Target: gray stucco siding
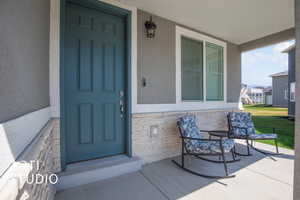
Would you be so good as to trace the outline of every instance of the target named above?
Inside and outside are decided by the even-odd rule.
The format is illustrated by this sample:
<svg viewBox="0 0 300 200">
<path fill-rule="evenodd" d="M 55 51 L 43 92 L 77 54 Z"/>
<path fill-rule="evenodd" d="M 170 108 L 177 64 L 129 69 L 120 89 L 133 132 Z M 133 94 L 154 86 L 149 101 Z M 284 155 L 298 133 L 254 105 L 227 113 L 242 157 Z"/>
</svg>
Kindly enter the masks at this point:
<svg viewBox="0 0 300 200">
<path fill-rule="evenodd" d="M 198 31 L 177 23 L 151 14 L 138 9 L 138 40 L 137 70 L 138 74 L 137 78 L 138 88 L 138 104 L 176 104 L 176 82 L 175 78 L 176 74 L 176 56 L 175 45 L 176 25 L 178 25 L 211 37 L 213 36 Z M 241 88 L 241 53 L 237 45 L 227 42 L 227 102 L 238 102 Z M 152 39 L 146 38 L 144 25 L 145 21 L 149 19 L 151 15 L 157 26 L 156 37 Z M 146 86 L 142 85 L 144 78 L 146 81 Z"/>
<path fill-rule="evenodd" d="M 21 1 L 15 0 L 2 0 L 0 3 L 0 88 L 0 122 L 6 121 L 36 110 L 49 106 L 49 40 L 50 0 L 25 0 Z"/>
<path fill-rule="evenodd" d="M 288 107 L 288 100 L 289 99 L 285 98 L 285 91 L 288 91 L 288 77 L 287 75 L 285 76 L 281 76 L 273 77 L 272 80 L 272 85 L 273 89 L 272 94 L 272 100 L 273 106 L 280 107 Z"/>
<path fill-rule="evenodd" d="M 239 101 L 241 89 L 241 53 L 237 45 L 231 43 L 227 43 L 227 102 L 234 102 L 232 103 L 239 102 Z"/>
<path fill-rule="evenodd" d="M 145 31 L 144 24 L 149 18 L 151 14 L 138 10 L 138 53 L 137 58 L 138 70 L 138 104 L 161 104 L 176 103 L 175 74 L 175 25 L 174 23 L 154 15 L 153 19 L 158 27 L 155 38 L 150 39 L 145 37 Z M 146 86 L 142 86 L 143 78 L 146 82 Z"/>
</svg>

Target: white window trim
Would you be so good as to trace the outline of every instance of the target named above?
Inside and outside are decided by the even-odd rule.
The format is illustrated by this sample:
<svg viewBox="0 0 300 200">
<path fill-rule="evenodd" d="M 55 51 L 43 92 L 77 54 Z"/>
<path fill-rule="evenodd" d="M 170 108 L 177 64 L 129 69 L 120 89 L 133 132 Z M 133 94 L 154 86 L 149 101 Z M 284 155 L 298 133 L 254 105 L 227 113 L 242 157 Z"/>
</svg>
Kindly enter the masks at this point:
<svg viewBox="0 0 300 200">
<path fill-rule="evenodd" d="M 289 88 L 290 86 L 290 95 L 289 93 L 290 97 L 290 102 L 295 102 L 296 96 L 296 82 L 291 82 Z M 292 84 L 294 84 L 294 89 L 295 87 L 294 91 L 295 89 L 294 94 L 294 99 L 291 98 L 291 95 L 292 91 L 291 93 L 292 86 L 291 88 Z"/>
<path fill-rule="evenodd" d="M 288 100 L 288 89 L 285 89 L 284 92 L 284 99 L 287 100 Z"/>
<path fill-rule="evenodd" d="M 194 31 L 189 30 L 185 28 L 178 26 L 176 26 L 176 104 L 183 104 L 195 106 L 199 108 L 203 107 L 204 103 L 215 103 L 219 102 L 226 103 L 227 101 L 227 44 L 224 42 L 210 37 L 199 33 Z M 182 100 L 182 96 L 181 91 L 182 91 L 181 70 L 181 39 L 183 36 L 189 38 L 199 41 L 203 42 L 203 75 L 204 73 L 203 80 L 203 100 L 201 101 L 193 101 L 191 102 Z M 221 101 L 207 101 L 206 98 L 206 50 L 205 45 L 206 47 L 206 42 L 212 43 L 220 46 L 223 47 L 223 58 L 224 68 L 223 77 L 224 75 L 223 82 L 223 100 Z"/>
<path fill-rule="evenodd" d="M 51 118 L 51 111 L 50 106 L 42 109 L 26 114 L 17 118 L 0 124 L 0 156 L 1 160 L 0 167 L 0 175 L 4 173 L 8 169 L 10 165 L 16 161 L 16 160 L 39 133 Z M 0 188 L 2 188 L 2 183 L 6 182 L 1 180 L 6 176 L 2 176 L 0 180 Z"/>
</svg>

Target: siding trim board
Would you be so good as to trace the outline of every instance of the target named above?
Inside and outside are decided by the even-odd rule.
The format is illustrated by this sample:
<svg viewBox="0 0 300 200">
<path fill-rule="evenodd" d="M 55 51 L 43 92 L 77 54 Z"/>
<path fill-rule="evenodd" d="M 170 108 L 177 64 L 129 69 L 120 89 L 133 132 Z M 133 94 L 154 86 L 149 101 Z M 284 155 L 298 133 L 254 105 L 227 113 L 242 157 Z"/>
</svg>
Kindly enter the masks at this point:
<svg viewBox="0 0 300 200">
<path fill-rule="evenodd" d="M 45 125 L 50 119 L 51 114 L 50 107 L 46 107 L 37 111 L 29 113 L 23 116 L 13 120 L 8 121 L 4 123 L 0 124 L 0 156 L 1 160 L 0 165 L 0 175 L 17 159 Z"/>
<path fill-rule="evenodd" d="M 191 111 L 195 111 L 195 110 L 199 111 L 214 110 L 223 110 L 234 109 L 238 109 L 239 105 L 239 103 L 225 103 L 221 101 L 219 102 L 215 101 L 217 102 L 203 102 L 200 104 L 197 102 L 191 102 L 184 104 L 139 104 L 135 107 L 137 108 L 135 113 L 133 114 L 153 113 L 168 112 Z"/>
</svg>

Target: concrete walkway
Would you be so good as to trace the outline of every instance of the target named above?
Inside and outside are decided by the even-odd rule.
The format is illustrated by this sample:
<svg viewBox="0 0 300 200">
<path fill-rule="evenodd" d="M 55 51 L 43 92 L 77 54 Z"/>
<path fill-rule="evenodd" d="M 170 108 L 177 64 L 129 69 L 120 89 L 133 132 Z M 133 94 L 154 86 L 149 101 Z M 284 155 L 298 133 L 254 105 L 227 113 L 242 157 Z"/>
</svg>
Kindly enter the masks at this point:
<svg viewBox="0 0 300 200">
<path fill-rule="evenodd" d="M 186 172 L 177 167 L 168 159 L 146 165 L 141 171 L 102 181 L 58 192 L 56 196 L 56 200 L 132 200 L 152 200 L 175 199 L 220 200 L 288 200 L 292 200 L 293 180 L 294 152 L 290 150 L 280 149 L 282 155 L 274 157 L 275 161 L 257 152 L 252 151 L 254 155 L 250 157 L 242 157 L 240 162 L 229 164 L 229 169 L 232 174 L 236 174 L 236 178 L 216 180 L 207 179 L 196 176 Z M 203 173 L 223 175 L 224 171 L 222 164 L 209 163 L 201 160 L 190 157 L 185 160 L 189 167 Z M 273 146 L 257 143 L 254 145 L 261 149 L 270 150 L 274 150 Z M 240 144 L 238 149 L 242 151 L 245 150 L 245 146 Z M 181 158 L 174 158 L 179 160 Z"/>
</svg>

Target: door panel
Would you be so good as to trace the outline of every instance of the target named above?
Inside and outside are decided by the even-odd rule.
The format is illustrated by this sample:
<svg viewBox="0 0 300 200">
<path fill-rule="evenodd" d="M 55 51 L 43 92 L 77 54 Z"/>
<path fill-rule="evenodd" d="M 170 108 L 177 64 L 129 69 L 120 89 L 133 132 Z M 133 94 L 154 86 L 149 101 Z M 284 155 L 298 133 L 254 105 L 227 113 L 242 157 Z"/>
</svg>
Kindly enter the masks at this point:
<svg viewBox="0 0 300 200">
<path fill-rule="evenodd" d="M 84 103 L 86 104 L 80 104 L 79 107 L 79 130 L 80 136 L 79 143 L 82 144 L 92 144 L 93 142 L 93 135 L 94 137 L 93 128 L 93 105 L 89 103 Z"/>
<path fill-rule="evenodd" d="M 120 104 L 125 102 L 124 96 L 120 95 L 120 91 L 126 91 L 125 84 L 125 19 L 120 17 L 104 13 L 94 9 L 82 7 L 74 4 L 67 3 L 65 51 L 65 97 L 66 129 L 67 163 L 98 158 L 111 155 L 120 154 L 125 152 L 125 114 L 120 113 Z"/>
</svg>

